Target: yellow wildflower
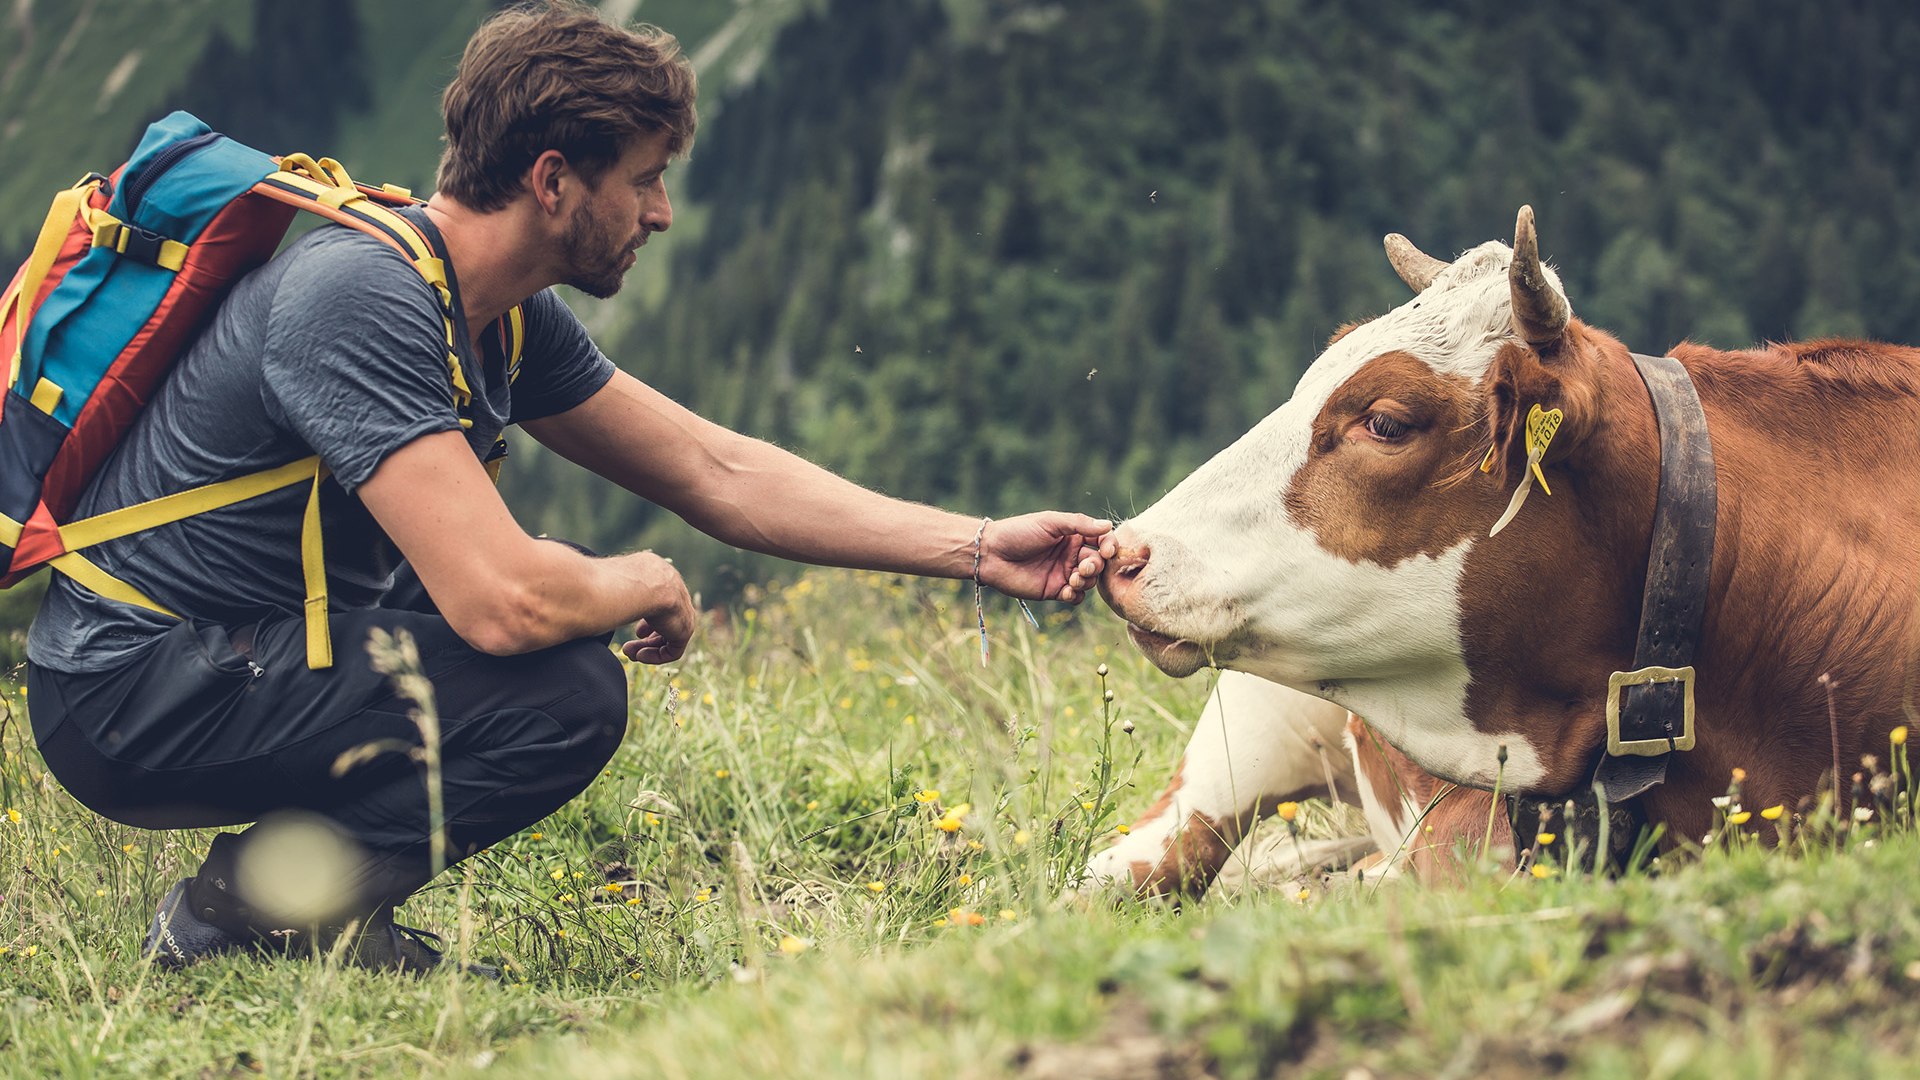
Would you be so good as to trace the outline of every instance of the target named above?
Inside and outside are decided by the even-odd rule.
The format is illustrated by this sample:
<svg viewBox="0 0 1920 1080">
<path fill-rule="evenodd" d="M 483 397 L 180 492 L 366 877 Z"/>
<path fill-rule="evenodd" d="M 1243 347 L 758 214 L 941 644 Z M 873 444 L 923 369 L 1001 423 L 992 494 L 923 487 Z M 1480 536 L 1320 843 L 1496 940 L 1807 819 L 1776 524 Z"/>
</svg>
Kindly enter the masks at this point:
<svg viewBox="0 0 1920 1080">
<path fill-rule="evenodd" d="M 968 841 L 967 845 L 969 850 L 977 852 L 978 851 L 984 850 L 984 844 L 976 838 Z"/>
<path fill-rule="evenodd" d="M 658 826 L 661 822 L 661 818 L 657 815 L 648 811 L 644 817 L 644 825 L 651 827 Z"/>
<path fill-rule="evenodd" d="M 1083 810 L 1090 812 L 1094 809 L 1095 805 L 1094 801 L 1088 800 L 1083 800 L 1081 803 Z"/>
<path fill-rule="evenodd" d="M 1747 776 L 1746 769 L 1739 767 L 1734 767 L 1731 772 L 1732 782 L 1737 784 L 1744 782 Z"/>
<path fill-rule="evenodd" d="M 700 892 L 696 893 L 694 898 L 696 902 L 704 904 L 711 900 L 711 893 L 710 889 L 702 889 Z"/>
<path fill-rule="evenodd" d="M 885 891 L 886 887 L 886 883 L 881 881 L 872 881 L 867 884 L 867 888 L 871 891 L 877 894 Z"/>
<path fill-rule="evenodd" d="M 727 779 L 730 775 L 730 770 L 722 768 L 714 771 L 715 778 L 720 779 Z"/>
<path fill-rule="evenodd" d="M 641 901 L 639 897 L 630 897 L 625 900 L 625 906 L 633 906 L 638 905 Z"/>
<path fill-rule="evenodd" d="M 1889 735 L 1890 743 L 1895 746 L 1901 746 L 1906 742 L 1908 734 L 1908 727 L 1904 725 L 1893 728 Z"/>
<path fill-rule="evenodd" d="M 1026 830 L 1022 829 L 1016 831 L 1013 837 L 1013 843 L 1017 846 L 1025 846 L 1030 840 L 1030 833 Z"/>
<path fill-rule="evenodd" d="M 838 702 L 838 707 L 843 710 L 847 710 L 851 708 L 853 703 L 851 697 L 841 697 Z"/>
<path fill-rule="evenodd" d="M 126 853 L 134 853 L 137 849 L 137 844 L 130 843 L 123 845 L 122 850 Z"/>
<path fill-rule="evenodd" d="M 1774 821 L 1780 819 L 1784 813 L 1784 804 L 1776 804 L 1774 806 L 1762 809 L 1760 813 L 1763 819 L 1770 821 Z"/>
<path fill-rule="evenodd" d="M 778 949 L 784 954 L 797 954 L 805 951 L 811 947 L 811 943 L 791 935 L 783 936 Z"/>
<path fill-rule="evenodd" d="M 572 904 L 576 901 L 576 897 L 573 893 L 563 894 L 557 898 L 559 903 L 564 904 Z"/>
<path fill-rule="evenodd" d="M 29 945 L 23 954 L 28 957 L 32 957 L 37 955 L 38 949 L 38 945 Z"/>
<path fill-rule="evenodd" d="M 956 882 L 961 886 L 967 886 L 971 884 L 973 880 L 971 874 L 960 874 Z"/>
<path fill-rule="evenodd" d="M 1554 872 L 1552 868 L 1543 864 L 1535 863 L 1530 867 L 1530 873 L 1536 878 L 1543 879 L 1550 878 Z"/>
<path fill-rule="evenodd" d="M 820 804 L 817 800 L 810 800 L 806 805 L 806 809 L 810 811 L 817 810 Z"/>
<path fill-rule="evenodd" d="M 1549 832 L 1541 832 L 1536 835 L 1535 840 L 1536 845 L 1544 847 L 1552 845 L 1557 838 L 1557 834 Z"/>
<path fill-rule="evenodd" d="M 1002 909 L 997 913 L 1001 919 L 1005 921 L 1013 921 L 1017 919 L 1017 913 L 1011 909 Z"/>
<path fill-rule="evenodd" d="M 1737 826 L 1747 823 L 1751 817 L 1751 813 L 1743 810 L 1738 812 L 1730 814 L 1728 818 L 1729 823 Z"/>
<path fill-rule="evenodd" d="M 936 801 L 940 798 L 940 792 L 936 789 L 925 789 L 915 793 L 914 798 L 919 803 L 928 803 Z"/>
<path fill-rule="evenodd" d="M 1296 820 L 1300 804 L 1296 802 L 1282 802 L 1276 808 L 1276 813 L 1283 821 L 1291 823 Z"/>
<path fill-rule="evenodd" d="M 913 726 L 916 722 L 916 714 L 908 714 L 904 717 L 902 722 L 904 726 Z"/>
<path fill-rule="evenodd" d="M 1116 826 L 1116 831 L 1121 834 L 1124 835 L 1130 834 L 1130 826 L 1125 824 L 1120 824 Z"/>
<path fill-rule="evenodd" d="M 948 810 L 943 817 L 936 821 L 936 826 L 943 831 L 950 833 L 957 831 L 962 827 L 962 820 L 971 809 L 970 803 L 963 803 Z"/>
<path fill-rule="evenodd" d="M 708 706 L 712 706 L 716 704 L 716 699 L 714 693 L 708 692 L 702 695 L 702 703 Z"/>
<path fill-rule="evenodd" d="M 9 808 L 5 811 L 7 819 L 10 823 L 19 824 L 23 818 L 17 809 Z"/>
<path fill-rule="evenodd" d="M 1303 886 L 1296 892 L 1295 900 L 1303 902 L 1311 898 L 1311 888 Z"/>
<path fill-rule="evenodd" d="M 618 883 L 608 883 L 603 888 L 610 893 L 619 893 L 624 891 L 625 886 Z"/>
<path fill-rule="evenodd" d="M 529 835 L 529 840 L 538 841 L 544 839 L 543 833 L 539 832 L 534 832 Z"/>
</svg>

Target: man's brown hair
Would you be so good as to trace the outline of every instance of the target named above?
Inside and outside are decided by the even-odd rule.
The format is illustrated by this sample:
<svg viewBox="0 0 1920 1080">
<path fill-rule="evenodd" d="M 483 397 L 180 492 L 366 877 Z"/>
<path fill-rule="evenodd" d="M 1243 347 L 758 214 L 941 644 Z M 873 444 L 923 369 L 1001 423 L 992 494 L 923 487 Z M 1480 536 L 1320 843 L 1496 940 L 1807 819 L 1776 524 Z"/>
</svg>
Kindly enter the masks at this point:
<svg viewBox="0 0 1920 1080">
<path fill-rule="evenodd" d="M 457 73 L 442 99 L 446 146 L 439 166 L 437 190 L 474 209 L 488 212 L 504 207 L 523 189 L 527 171 L 542 152 L 556 150 L 593 185 L 635 138 L 665 131 L 670 153 L 676 157 L 690 148 L 696 128 L 694 72 L 673 36 L 650 25 L 624 29 L 576 0 L 548 0 L 507 9 L 487 20 L 468 42 Z"/>
</svg>

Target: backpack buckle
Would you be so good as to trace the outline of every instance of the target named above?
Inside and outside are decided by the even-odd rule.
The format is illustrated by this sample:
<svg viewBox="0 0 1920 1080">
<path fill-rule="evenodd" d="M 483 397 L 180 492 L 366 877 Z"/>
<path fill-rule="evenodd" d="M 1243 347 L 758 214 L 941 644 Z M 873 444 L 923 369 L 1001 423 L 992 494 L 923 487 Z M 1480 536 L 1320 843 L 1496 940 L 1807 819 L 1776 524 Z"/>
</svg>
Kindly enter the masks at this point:
<svg viewBox="0 0 1920 1080">
<path fill-rule="evenodd" d="M 157 233 L 137 226 L 123 225 L 115 247 L 117 251 L 124 255 L 150 265 L 158 266 L 162 247 L 167 238 Z"/>
<path fill-rule="evenodd" d="M 114 220 L 110 218 L 95 225 L 92 246 L 109 248 L 122 255 L 156 267 L 179 271 L 187 248 L 156 232 Z"/>
</svg>

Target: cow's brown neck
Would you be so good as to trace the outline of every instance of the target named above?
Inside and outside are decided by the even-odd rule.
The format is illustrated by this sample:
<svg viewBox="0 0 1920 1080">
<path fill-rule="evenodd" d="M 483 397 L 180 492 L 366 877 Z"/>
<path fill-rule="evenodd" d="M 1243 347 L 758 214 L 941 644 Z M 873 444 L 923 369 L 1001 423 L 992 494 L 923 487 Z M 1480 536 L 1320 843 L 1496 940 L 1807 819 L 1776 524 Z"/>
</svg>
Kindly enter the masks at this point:
<svg viewBox="0 0 1920 1080">
<path fill-rule="evenodd" d="M 1713 826 L 1712 797 L 1725 793 L 1733 767 L 1747 769 L 1742 802 L 1751 811 L 1813 795 L 1830 763 L 1825 673 L 1833 677 L 1844 789 L 1863 752 L 1885 752 L 1887 731 L 1904 721 L 1901 700 L 1920 659 L 1888 664 L 1886 657 L 1915 657 L 1915 607 L 1920 601 L 1920 501 L 1907 496 L 1920 465 L 1920 350 L 1830 343 L 1731 354 L 1688 345 L 1672 351 L 1691 374 L 1713 435 L 1719 498 L 1717 549 L 1709 603 L 1697 656 L 1697 748 L 1674 757 L 1667 782 L 1641 797 L 1642 809 L 1677 835 L 1698 837 Z M 1536 532 L 1534 544 L 1479 544 L 1467 567 L 1477 586 L 1463 597 L 1463 641 L 1470 669 L 1469 714 L 1530 735 L 1549 769 L 1542 790 L 1584 790 L 1604 739 L 1604 700 L 1610 672 L 1630 670 L 1659 475 L 1657 431 L 1650 401 L 1624 345 L 1575 322 L 1563 348 L 1583 352 L 1590 426 L 1569 461 L 1567 498 L 1535 496 L 1514 528 Z"/>
<path fill-rule="evenodd" d="M 1826 674 L 1835 682 L 1833 721 L 1839 729 L 1842 792 L 1864 753 L 1885 753 L 1887 732 L 1903 719 L 1901 703 L 1915 666 L 1885 659 L 1913 656 L 1920 512 L 1908 494 L 1920 455 L 1920 351 L 1888 347 L 1830 343 L 1730 354 L 1687 345 L 1674 353 L 1691 371 L 1714 434 L 1720 481 L 1720 550 L 1700 656 L 1700 745 L 1645 802 L 1650 816 L 1697 836 L 1711 821 L 1708 799 L 1725 791 L 1733 767 L 1748 770 L 1742 801 L 1751 810 L 1813 795 L 1830 760 Z"/>
<path fill-rule="evenodd" d="M 1863 753 L 1884 752 L 1886 733 L 1902 720 L 1901 702 L 1913 664 L 1886 664 L 1885 656 L 1913 656 L 1918 515 L 1912 500 L 1899 498 L 1920 459 L 1920 353 L 1903 349 L 1785 347 L 1732 354 L 1689 346 L 1674 350 L 1693 378 L 1713 432 L 1719 479 L 1719 540 L 1710 601 L 1698 655 L 1698 747 L 1673 759 L 1668 781 L 1640 800 L 1647 816 L 1683 836 L 1700 836 L 1713 825 L 1712 798 L 1726 791 L 1734 767 L 1747 769 L 1742 802 L 1751 810 L 1813 796 L 1830 761 L 1826 674 L 1835 682 L 1833 721 L 1838 727 L 1843 792 Z M 1656 466 L 1644 451 L 1657 443 L 1649 403 L 1620 377 L 1630 363 L 1624 351 L 1607 343 L 1606 422 L 1596 436 L 1589 468 L 1621 479 L 1619 524 L 1630 530 L 1632 561 L 1616 570 L 1631 596 L 1642 589 Z M 1582 744 L 1596 748 L 1604 735 L 1597 723 Z"/>
</svg>

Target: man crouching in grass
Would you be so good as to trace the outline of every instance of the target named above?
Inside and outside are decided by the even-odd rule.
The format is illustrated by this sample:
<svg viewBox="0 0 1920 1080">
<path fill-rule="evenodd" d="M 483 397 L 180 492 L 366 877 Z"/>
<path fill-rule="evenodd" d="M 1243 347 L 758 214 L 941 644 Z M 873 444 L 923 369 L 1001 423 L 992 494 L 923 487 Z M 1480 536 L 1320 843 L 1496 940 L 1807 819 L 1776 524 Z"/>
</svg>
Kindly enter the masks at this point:
<svg viewBox="0 0 1920 1080">
<path fill-rule="evenodd" d="M 86 517 L 317 454 L 331 473 L 319 495 L 336 660 L 325 670 L 308 669 L 300 552 L 307 493 L 296 486 L 97 547 L 101 567 L 183 617 L 174 619 L 97 595 L 65 576 L 55 579 L 29 637 L 32 726 L 49 769 L 78 800 L 110 819 L 149 829 L 219 828 L 295 811 L 317 820 L 353 854 L 298 920 L 277 905 L 261 827 L 216 836 L 200 870 L 164 895 L 144 946 L 159 964 L 178 967 L 220 953 L 334 950 L 361 966 L 423 972 L 441 962 L 437 937 L 396 924 L 392 910 L 444 868 L 548 815 L 581 792 L 613 755 L 626 730 L 626 678 L 610 646 L 614 628 L 633 626 L 624 657 L 653 665 L 680 658 L 697 621 L 687 588 L 667 559 L 646 551 L 605 558 L 527 535 L 501 500 L 483 467 L 504 428 L 517 423 L 544 445 L 734 545 L 812 563 L 979 580 L 1014 596 L 1076 602 L 1102 569 L 1109 523 L 1058 511 L 988 522 L 879 496 L 767 444 L 708 423 L 614 366 L 550 287 L 562 283 L 603 299 L 616 293 L 650 235 L 672 224 L 665 174 L 694 138 L 695 76 L 671 35 L 613 25 L 580 3 L 557 2 L 500 13 L 476 32 L 442 101 L 447 141 L 434 197 L 406 213 L 448 263 L 457 352 L 473 401 L 462 415 L 449 384 L 447 330 L 437 292 L 396 250 L 349 227 L 321 226 L 238 284 L 90 488 L 78 512 Z M 406 754 L 383 754 L 334 776 L 335 761 L 371 744 L 418 741 L 409 706 L 362 646 L 375 631 L 411 634 L 439 711 L 445 858 L 436 860 L 427 793 Z M 510 371 L 494 323 L 516 305 L 524 312 L 524 362 Z"/>
</svg>

